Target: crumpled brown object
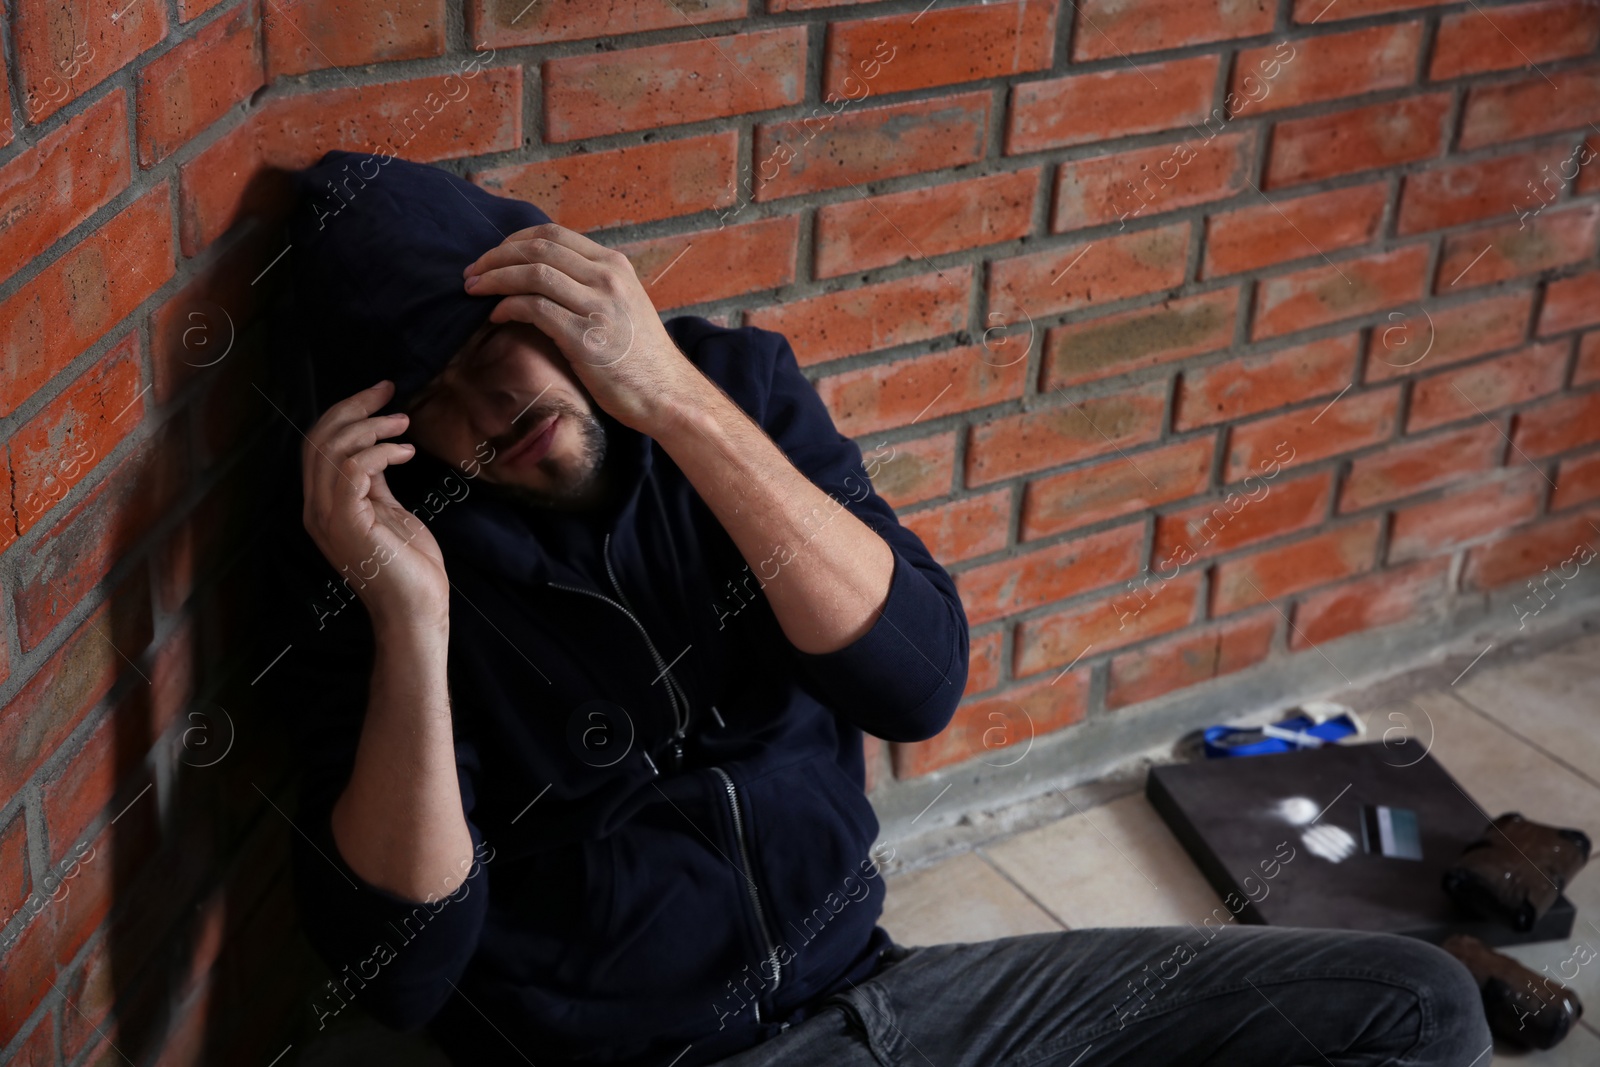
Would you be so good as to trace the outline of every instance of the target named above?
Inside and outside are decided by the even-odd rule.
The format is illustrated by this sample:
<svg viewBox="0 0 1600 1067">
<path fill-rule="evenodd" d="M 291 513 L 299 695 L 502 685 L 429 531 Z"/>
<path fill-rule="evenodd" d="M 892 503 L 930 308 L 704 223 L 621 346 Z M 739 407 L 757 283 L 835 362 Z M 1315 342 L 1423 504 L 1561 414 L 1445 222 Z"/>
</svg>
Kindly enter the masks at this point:
<svg viewBox="0 0 1600 1067">
<path fill-rule="evenodd" d="M 1494 1036 L 1520 1048 L 1549 1049 L 1564 1039 L 1583 1014 L 1582 1002 L 1570 989 L 1551 978 L 1533 971 L 1511 958 L 1495 951 L 1478 939 L 1468 935 L 1456 934 L 1446 939 L 1440 946 L 1465 965 L 1479 986 L 1491 1031 Z"/>
<path fill-rule="evenodd" d="M 1590 838 L 1581 830 L 1548 826 L 1525 819 L 1517 812 L 1501 814 L 1479 840 L 1469 845 L 1443 877 L 1443 889 L 1460 904 L 1483 915 L 1499 919 L 1519 931 L 1529 931 L 1556 901 L 1572 877 L 1586 864 L 1590 851 Z"/>
</svg>

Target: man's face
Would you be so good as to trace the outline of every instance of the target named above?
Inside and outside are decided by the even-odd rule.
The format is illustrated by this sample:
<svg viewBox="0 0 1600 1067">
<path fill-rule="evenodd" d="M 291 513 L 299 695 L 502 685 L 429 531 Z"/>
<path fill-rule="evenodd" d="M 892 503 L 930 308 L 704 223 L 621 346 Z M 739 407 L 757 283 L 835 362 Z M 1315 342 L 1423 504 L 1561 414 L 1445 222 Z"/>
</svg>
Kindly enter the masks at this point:
<svg viewBox="0 0 1600 1067">
<path fill-rule="evenodd" d="M 607 436 L 592 399 L 552 340 L 537 328 L 521 322 L 484 323 L 445 367 L 404 408 L 411 417 L 409 435 L 419 446 L 458 469 L 479 470 L 483 482 L 503 488 L 509 495 L 536 506 L 573 510 L 591 507 L 602 493 Z"/>
</svg>

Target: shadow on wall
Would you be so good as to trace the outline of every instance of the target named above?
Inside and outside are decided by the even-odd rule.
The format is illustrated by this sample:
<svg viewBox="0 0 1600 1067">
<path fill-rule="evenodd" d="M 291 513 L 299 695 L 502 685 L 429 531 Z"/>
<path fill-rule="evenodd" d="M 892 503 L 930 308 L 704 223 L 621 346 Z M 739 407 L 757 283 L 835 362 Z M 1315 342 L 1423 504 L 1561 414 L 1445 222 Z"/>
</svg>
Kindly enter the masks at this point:
<svg viewBox="0 0 1600 1067">
<path fill-rule="evenodd" d="M 355 1010 L 320 1031 L 313 1005 L 330 976 L 300 934 L 290 881 L 294 773 L 283 711 L 266 704 L 256 683 L 292 640 L 263 580 L 266 544 L 278 522 L 300 520 L 298 498 L 286 515 L 274 490 L 286 455 L 297 465 L 300 431 L 288 416 L 283 352 L 275 348 L 265 286 L 247 287 L 282 249 L 275 222 L 256 218 L 208 270 L 153 317 L 154 404 L 137 399 L 128 412 L 136 424 L 157 407 L 164 421 L 100 471 L 91 445 L 80 445 L 67 488 L 52 500 L 18 505 L 19 537 L 0 541 L 14 575 L 18 634 L 25 654 L 48 642 L 66 616 L 85 616 L 6 704 L 6 737 L 18 745 L 0 756 L 0 769 L 39 783 L 36 795 L 22 789 L 0 832 L 0 859 L 23 880 L 0 923 L 0 1048 L 14 1043 L 15 1062 L 59 1062 L 138 1065 L 350 1062 L 348 1048 L 358 1043 L 371 1063 L 443 1064 L 422 1041 L 387 1034 Z M 23 837 L 38 840 L 43 825 L 49 873 L 30 883 Z M 258 205 L 269 203 L 284 174 L 263 174 Z M 51 512 L 80 481 L 91 486 L 80 501 Z M 25 802 L 42 809 L 42 818 L 25 825 Z M 301 1061 L 308 1045 L 324 1050 Z"/>
</svg>

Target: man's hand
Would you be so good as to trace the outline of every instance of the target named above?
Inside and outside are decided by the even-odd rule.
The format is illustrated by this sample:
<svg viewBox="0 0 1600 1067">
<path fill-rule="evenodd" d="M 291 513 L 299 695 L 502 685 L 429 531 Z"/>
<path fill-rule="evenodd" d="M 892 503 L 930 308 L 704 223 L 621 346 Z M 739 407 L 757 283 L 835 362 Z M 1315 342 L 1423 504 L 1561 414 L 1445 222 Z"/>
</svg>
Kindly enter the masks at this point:
<svg viewBox="0 0 1600 1067">
<path fill-rule="evenodd" d="M 366 605 L 375 625 L 391 622 L 447 622 L 449 585 L 441 552 L 429 529 L 394 498 L 382 474 L 389 465 L 407 462 L 415 453 L 411 444 L 382 441 L 404 431 L 409 421 L 405 413 L 371 417 L 393 394 L 394 382 L 385 380 L 333 405 L 315 422 L 302 448 L 303 522 L 314 542 Z"/>
<path fill-rule="evenodd" d="M 518 321 L 533 324 L 556 342 L 579 378 L 602 409 L 628 427 L 650 435 L 674 404 L 690 396 L 700 373 L 674 345 L 627 257 L 556 223 L 520 230 L 470 264 L 464 271 L 466 291 L 474 295 L 504 295 L 489 317 L 492 322 Z"/>
</svg>

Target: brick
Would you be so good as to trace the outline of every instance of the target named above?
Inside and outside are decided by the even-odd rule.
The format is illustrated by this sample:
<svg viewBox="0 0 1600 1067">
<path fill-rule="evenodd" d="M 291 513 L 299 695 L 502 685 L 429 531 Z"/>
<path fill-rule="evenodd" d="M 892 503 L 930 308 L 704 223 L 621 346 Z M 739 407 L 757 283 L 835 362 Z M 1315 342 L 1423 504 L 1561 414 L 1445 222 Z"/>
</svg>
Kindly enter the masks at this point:
<svg viewBox="0 0 1600 1067">
<path fill-rule="evenodd" d="M 1365 379 L 1368 383 L 1429 371 L 1520 344 L 1526 336 L 1532 303 L 1531 290 L 1490 296 L 1444 309 L 1390 312 L 1384 323 L 1374 327 L 1368 347 Z"/>
<path fill-rule="evenodd" d="M 1587 205 L 1578 208 L 1543 214 L 1525 225 L 1506 223 L 1445 237 L 1436 277 L 1436 292 L 1459 286 L 1464 289 L 1549 270 L 1592 259 L 1600 226 L 1600 205 Z"/>
<path fill-rule="evenodd" d="M 874 197 L 855 198 L 817 208 L 814 245 L 814 275 L 827 278 L 1026 237 L 1030 230 L 1042 168 L 1036 167 Z"/>
<path fill-rule="evenodd" d="M 1213 572 L 1211 615 L 1221 616 L 1373 570 L 1382 520 L 1376 516 L 1366 521 L 1330 529 L 1287 544 L 1277 545 L 1257 553 L 1217 564 Z"/>
<path fill-rule="evenodd" d="M 1578 194 L 1585 194 L 1600 191 L 1600 164 L 1595 161 L 1600 158 L 1600 135 L 1590 135 L 1583 143 L 1581 148 L 1575 148 L 1572 157 L 1573 161 L 1580 167 L 1574 190 Z M 1585 151 L 1588 155 L 1585 161 Z"/>
<path fill-rule="evenodd" d="M 40 520 L 100 463 L 142 421 L 144 406 L 141 394 L 138 333 L 131 333 L 51 401 L 10 438 L 8 459 L 13 477 L 19 532 L 24 533 Z"/>
<path fill-rule="evenodd" d="M 1600 453 L 1590 453 L 1585 456 L 1574 456 L 1570 459 L 1563 459 L 1562 466 L 1555 476 L 1555 491 L 1550 496 L 1550 509 L 1553 513 L 1593 501 L 1600 501 Z"/>
<path fill-rule="evenodd" d="M 148 587 L 137 572 L 110 597 L 110 602 L 97 608 L 37 670 L 0 715 L 0 784 L 7 796 L 15 795 L 39 764 L 54 752 L 94 705 L 109 692 L 116 675 L 129 667 L 124 653 L 135 661 L 150 639 Z"/>
<path fill-rule="evenodd" d="M 150 735 L 155 737 L 163 733 L 187 706 L 194 695 L 196 679 L 200 673 L 197 666 L 197 639 L 192 618 L 185 616 L 156 651 L 150 674 L 150 685 L 148 697 Z M 192 719 L 192 725 L 203 728 L 191 736 L 198 742 L 224 734 L 223 726 L 204 718 Z M 220 718 L 210 711 L 203 713 L 213 719 Z"/>
<path fill-rule="evenodd" d="M 1540 472 L 1519 466 L 1507 471 L 1505 476 L 1484 485 L 1457 490 L 1438 499 L 1395 510 L 1388 553 L 1388 563 L 1403 562 L 1449 552 L 1465 544 L 1528 521 L 1536 515 L 1544 495 L 1545 482 Z"/>
<path fill-rule="evenodd" d="M 1257 204 L 1212 216 L 1207 218 L 1203 278 L 1246 271 L 1365 244 L 1377 235 L 1388 196 L 1386 183 L 1370 184 Z"/>
<path fill-rule="evenodd" d="M 1152 215 L 1234 196 L 1247 189 L 1254 152 L 1254 137 L 1247 134 L 1227 134 L 1191 147 L 1188 141 L 1064 162 L 1058 167 L 1051 230 L 1058 233 L 1138 217 L 1148 212 Z"/>
<path fill-rule="evenodd" d="M 541 65 L 545 141 L 557 143 L 720 118 L 790 106 L 802 101 L 805 85 L 806 27 L 788 26 L 715 38 L 697 37 L 673 43 L 549 59 Z"/>
<path fill-rule="evenodd" d="M 1515 418 L 1512 434 L 1513 443 L 1522 455 L 1536 459 L 1573 449 L 1600 440 L 1600 392 L 1590 391 L 1568 396 L 1557 397 L 1518 413 Z"/>
<path fill-rule="evenodd" d="M 1404 176 L 1397 230 L 1402 235 L 1431 231 L 1510 214 L 1524 213 L 1541 208 L 1541 202 L 1530 190 L 1530 184 L 1566 158 L 1567 148 L 1545 146 L 1540 149 L 1487 159 L 1436 167 Z"/>
<path fill-rule="evenodd" d="M 1289 642 L 1291 648 L 1297 651 L 1361 631 L 1397 624 L 1420 614 L 1431 601 L 1443 595 L 1450 560 L 1442 558 L 1382 571 L 1335 588 L 1307 595 L 1293 611 Z"/>
<path fill-rule="evenodd" d="M 1086 536 L 1079 536 L 960 572 L 955 578 L 970 625 L 978 625 L 1129 579 L 1138 572 L 1144 544 L 1144 523 L 1136 522 Z"/>
<path fill-rule="evenodd" d="M 814 384 L 828 408 L 840 433 L 854 437 L 888 428 L 909 425 L 921 418 L 935 418 L 1021 398 L 1026 381 L 1027 363 L 1018 362 L 1005 366 L 995 366 L 982 346 L 965 346 L 861 368 L 820 378 Z"/>
<path fill-rule="evenodd" d="M 1232 38 L 1248 37 L 1270 32 L 1274 24 L 1275 6 L 1266 0 L 1151 0 L 1134 6 L 1109 0 L 1084 0 L 1074 5 L 1079 15 L 1074 30 L 1073 60 L 1117 58 L 1129 54 L 1176 48 Z"/>
<path fill-rule="evenodd" d="M 43 785 L 43 805 L 53 865 L 64 862 L 91 823 L 117 798 L 126 804 L 150 781 L 149 773 L 134 775 L 154 739 L 138 715 L 121 717 L 114 714 L 103 719 L 57 777 Z"/>
<path fill-rule="evenodd" d="M 799 232 L 797 216 L 787 215 L 713 230 L 699 231 L 614 246 L 627 255 L 656 308 L 663 310 L 776 288 L 794 281 Z"/>
<path fill-rule="evenodd" d="M 1358 333 L 1309 343 L 1183 372 L 1178 386 L 1173 425 L 1175 430 L 1182 431 L 1226 421 L 1335 393 L 1350 384 L 1357 362 Z"/>
<path fill-rule="evenodd" d="M 446 6 L 443 0 L 402 0 L 397 4 L 375 0 L 296 0 L 291 4 L 276 0 L 265 7 L 264 32 L 267 80 L 332 67 L 349 67 L 442 55 L 446 48 Z"/>
<path fill-rule="evenodd" d="M 140 164 L 147 168 L 167 157 L 267 82 L 259 40 L 259 20 L 257 8 L 247 5 L 207 24 L 194 37 L 177 45 L 144 67 L 137 78 L 138 135 Z"/>
<path fill-rule="evenodd" d="M 1444 119 L 1450 109 L 1450 93 L 1434 93 L 1276 123 L 1263 186 L 1277 188 L 1303 182 L 1317 181 L 1380 167 L 1392 167 L 1436 157 L 1444 146 Z"/>
<path fill-rule="evenodd" d="M 12 7 L 14 17 L 12 43 L 17 55 L 16 75 L 23 98 L 22 109 L 29 123 L 39 123 L 111 76 L 148 49 L 165 39 L 169 30 L 165 5 L 141 3 L 124 12 L 125 0 L 84 0 L 70 7 L 36 2 L 21 2 Z"/>
<path fill-rule="evenodd" d="M 1000 551 L 1007 546 L 1012 493 L 1008 487 L 900 516 L 902 523 L 922 540 L 934 557 L 944 563 L 954 563 Z"/>
<path fill-rule="evenodd" d="M 1048 408 L 995 419 L 970 427 L 966 461 L 966 485 L 976 486 L 1100 455 L 1157 439 L 1165 411 L 1167 390 L 1165 381 L 1158 381 L 1110 395 L 1054 405 Z"/>
<path fill-rule="evenodd" d="M 738 132 L 730 130 L 694 137 L 635 145 L 612 150 L 579 153 L 555 159 L 468 171 L 469 180 L 497 195 L 533 202 L 565 227 L 585 232 L 664 219 L 731 206 L 741 198 L 736 185 L 739 144 Z"/>
<path fill-rule="evenodd" d="M 1157 306 L 1054 327 L 1047 332 L 1042 359 L 1040 391 L 1064 388 L 1182 359 L 1196 354 L 1226 348 L 1232 341 L 1241 291 L 1236 287 L 1188 297 L 1170 299 Z"/>
<path fill-rule="evenodd" d="M 992 93 L 981 91 L 875 107 L 846 109 L 836 115 L 832 108 L 818 108 L 802 119 L 758 123 L 754 128 L 755 200 L 764 201 L 908 175 L 963 166 L 985 157 Z"/>
<path fill-rule="evenodd" d="M 28 866 L 26 825 L 22 810 L 18 808 L 0 831 L 0 918 L 0 926 L 4 925 L 22 905 L 32 890 Z"/>
<path fill-rule="evenodd" d="M 1025 490 L 1022 511 L 1021 540 L 1031 540 L 1133 513 L 1201 493 L 1208 487 L 1215 443 L 1210 435 L 1123 456 L 1030 481 Z"/>
<path fill-rule="evenodd" d="M 1295 451 L 1295 462 L 1302 465 L 1374 445 L 1391 438 L 1398 428 L 1400 388 L 1390 388 L 1346 395 L 1325 405 L 1313 405 L 1232 427 L 1229 434 L 1225 478 L 1229 483 L 1243 478 L 1270 461 L 1276 447 L 1287 440 Z"/>
<path fill-rule="evenodd" d="M 24 651 L 40 646 L 63 617 L 75 607 L 173 505 L 185 486 L 185 457 L 175 430 L 179 424 L 170 422 L 106 474 L 98 485 L 58 521 L 21 565 L 16 578 L 15 608 L 18 637 Z"/>
<path fill-rule="evenodd" d="M 876 470 L 870 475 L 875 491 L 894 508 L 901 508 L 949 494 L 953 485 L 956 436 L 953 431 L 928 437 L 897 442 L 893 445 L 874 446 L 866 451 L 880 460 Z"/>
<path fill-rule="evenodd" d="M 1201 559 L 1251 545 L 1270 538 L 1315 527 L 1324 520 L 1331 492 L 1332 474 L 1325 472 L 1292 479 L 1283 478 L 1281 470 L 1271 481 L 1260 475 L 1265 492 L 1231 492 L 1222 498 L 1156 517 L 1153 557 L 1159 574 L 1162 567 L 1183 563 L 1186 554 Z M 1292 451 L 1289 463 L 1297 461 Z"/>
<path fill-rule="evenodd" d="M 1167 579 L 1157 576 L 1144 597 L 1125 590 L 1065 611 L 1022 622 L 1016 630 L 1013 676 L 1020 678 L 1043 671 L 1066 667 L 1090 648 L 1105 652 L 1185 627 L 1194 617 L 1201 577 L 1194 572 Z"/>
<path fill-rule="evenodd" d="M 180 229 L 184 254 L 193 256 L 244 216 L 272 214 L 289 206 L 289 188 L 283 171 L 308 167 L 333 148 L 369 153 L 385 147 L 407 160 L 426 162 L 512 150 L 522 145 L 522 67 L 516 66 L 366 85 L 322 89 L 272 99 L 180 168 Z"/>
<path fill-rule="evenodd" d="M 1024 758 L 1033 738 L 1063 729 L 1083 720 L 1088 706 L 1089 672 L 1074 671 L 1059 679 L 1009 688 L 996 695 L 960 705 L 947 729 L 936 737 L 922 742 L 892 746 L 895 775 L 900 779 L 916 778 L 955 764 L 977 759 L 994 767 L 1008 767 Z"/>
<path fill-rule="evenodd" d="M 1243 670 L 1266 659 L 1276 624 L 1276 613 L 1264 611 L 1156 642 L 1144 648 L 1111 659 L 1106 696 L 1106 707 L 1116 709 L 1147 701 L 1171 692 Z"/>
<path fill-rule="evenodd" d="M 119 87 L 53 130 L 0 168 L 0 282 L 9 277 L 128 187 L 132 176 L 127 132 L 127 96 Z"/>
<path fill-rule="evenodd" d="M 1573 565 L 1579 565 L 1574 557 L 1584 545 L 1593 553 L 1599 539 L 1593 514 L 1578 513 L 1546 520 L 1503 535 L 1468 551 L 1462 581 L 1467 588 L 1481 590 L 1495 588 L 1540 574 L 1548 567 L 1560 574 L 1564 561 L 1571 559 Z"/>
<path fill-rule="evenodd" d="M 998 630 L 985 635 L 972 637 L 969 643 L 969 664 L 965 696 L 986 692 L 1000 683 L 1000 664 L 1004 634 Z"/>
<path fill-rule="evenodd" d="M 1293 20 L 1298 23 L 1317 23 L 1325 20 L 1329 22 L 1397 11 L 1434 6 L 1452 2 L 1452 0 L 1293 0 Z"/>
<path fill-rule="evenodd" d="M 51 1023 L 51 1016 L 47 1013 L 32 1030 L 16 1050 L 12 1058 L 8 1060 L 9 1067 L 55 1067 L 57 1062 L 54 1028 Z"/>
<path fill-rule="evenodd" d="M 24 1022 L 51 989 L 50 982 L 55 974 L 51 940 L 52 935 L 51 916 L 46 912 L 36 917 L 21 930 L 0 958 L 8 981 L 0 984 L 0 1041 L 8 1043 L 19 1033 Z M 53 1030 L 50 1018 L 46 1016 L 35 1030 Z"/>
<path fill-rule="evenodd" d="M 1190 227 L 1186 222 L 1159 228 L 1121 234 L 1038 253 L 992 261 L 989 268 L 986 302 L 991 311 L 987 321 L 1019 324 L 1025 319 L 1073 310 L 1178 287 L 1186 277 Z"/>
<path fill-rule="evenodd" d="M 1580 341 L 1578 355 L 1571 382 L 1574 387 L 1590 384 L 1600 379 L 1600 330 L 1583 335 Z"/>
<path fill-rule="evenodd" d="M 1494 411 L 1561 390 L 1566 368 L 1566 343 L 1556 342 L 1531 346 L 1510 354 L 1418 380 L 1412 395 L 1405 432 L 1412 433 L 1465 418 L 1482 418 Z"/>
<path fill-rule="evenodd" d="M 1545 336 L 1600 323 L 1600 271 L 1589 271 L 1571 277 L 1548 282 L 1539 322 L 1539 334 Z"/>
<path fill-rule="evenodd" d="M 263 162 L 276 167 L 304 167 L 320 159 L 329 150 L 373 151 L 384 144 L 409 161 L 428 162 L 513 150 L 523 145 L 521 100 L 523 96 L 522 66 L 517 65 L 368 85 L 324 89 L 280 97 L 258 112 L 254 121 Z M 381 130 L 392 136 L 373 135 Z"/>
<path fill-rule="evenodd" d="M 1388 448 L 1354 459 L 1341 491 L 1339 509 L 1346 512 L 1382 504 L 1437 488 L 1473 473 L 1487 471 L 1497 466 L 1505 445 L 1497 426 L 1481 423 L 1461 430 L 1418 439 L 1406 439 Z"/>
<path fill-rule="evenodd" d="M 651 4 L 595 5 L 582 0 L 546 0 L 530 6 L 525 0 L 502 2 L 495 0 L 471 0 L 465 6 L 468 38 L 475 47 L 508 47 L 601 37 L 623 37 L 635 33 L 744 18 L 748 13 L 748 0 L 707 0 L 692 6 Z"/>
<path fill-rule="evenodd" d="M 9 414 L 81 353 L 122 321 L 173 274 L 173 250 L 170 235 L 170 184 L 164 181 L 41 271 L 0 305 L 0 338 L 4 338 L 6 374 L 0 376 L 0 415 Z M 93 294 L 93 298 L 74 299 L 75 294 Z"/>
<path fill-rule="evenodd" d="M 267 215 L 273 203 L 265 191 L 276 187 L 282 206 L 288 208 L 290 188 L 286 180 L 274 180 L 263 159 L 257 121 L 253 118 L 223 134 L 189 161 L 178 164 L 180 248 L 186 256 L 195 256 L 237 222 L 250 215 Z"/>
<path fill-rule="evenodd" d="M 1254 341 L 1301 330 L 1414 302 L 1423 295 L 1428 254 L 1426 245 L 1413 245 L 1264 279 L 1257 286 L 1251 336 Z"/>
<path fill-rule="evenodd" d="M 1600 39 L 1600 6 L 1590 0 L 1554 0 L 1547 2 L 1495 7 L 1491 12 L 1478 7 L 1441 17 L 1428 76 L 1437 80 L 1490 71 L 1520 68 L 1591 53 Z"/>
<path fill-rule="evenodd" d="M 1292 56 L 1285 61 L 1277 44 L 1238 51 L 1230 86 L 1233 92 L 1251 102 L 1249 107 L 1261 110 L 1282 109 L 1405 86 L 1414 82 L 1422 33 L 1422 22 L 1412 21 L 1294 40 Z M 1258 101 L 1245 80 L 1251 78 L 1267 88 Z M 1276 76 L 1267 81 L 1262 75 L 1275 58 L 1280 61 Z"/>
<path fill-rule="evenodd" d="M 745 324 L 781 332 L 790 340 L 800 366 L 807 366 L 852 355 L 945 336 L 966 327 L 972 279 L 972 266 L 963 265 L 946 271 L 924 274 L 823 294 L 745 313 Z M 969 347 L 970 359 L 981 364 L 986 361 Z M 922 398 L 925 405 L 934 397 L 931 392 Z"/>
<path fill-rule="evenodd" d="M 15 138 L 14 119 L 10 88 L 10 80 L 4 50 L 0 50 L 0 108 L 4 109 L 0 117 L 0 147 L 8 147 Z"/>
<path fill-rule="evenodd" d="M 12 481 L 9 463 L 0 461 L 0 557 L 17 541 L 19 535 Z M 5 653 L 0 653 L 0 682 L 4 681 L 8 674 L 8 663 Z"/>
<path fill-rule="evenodd" d="M 1536 74 L 1515 82 L 1476 86 L 1469 90 L 1463 112 L 1458 144 L 1461 152 L 1564 130 L 1586 130 L 1594 115 L 1600 112 L 1600 65 L 1583 68 Z"/>
<path fill-rule="evenodd" d="M 920 12 L 829 23 L 822 69 L 822 93 L 830 106 L 840 101 L 861 99 L 867 92 L 894 93 L 990 78 L 1003 78 L 1051 68 L 1060 0 L 1017 0 L 1006 5 L 971 5 L 934 8 Z"/>
<path fill-rule="evenodd" d="M 1216 55 L 1189 58 L 1021 83 L 1012 87 L 1004 150 L 1008 156 L 1179 128 L 1209 118 L 1220 60 Z"/>
</svg>

